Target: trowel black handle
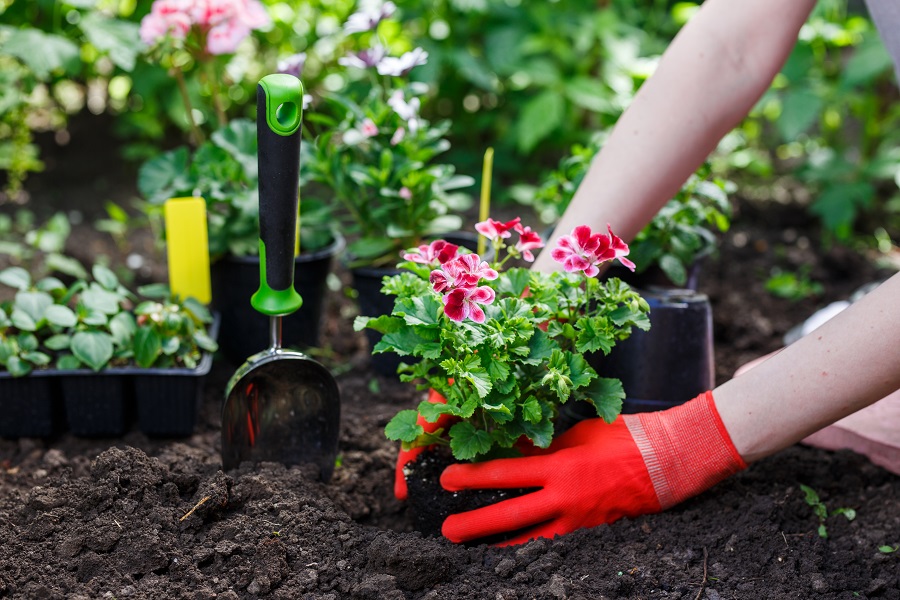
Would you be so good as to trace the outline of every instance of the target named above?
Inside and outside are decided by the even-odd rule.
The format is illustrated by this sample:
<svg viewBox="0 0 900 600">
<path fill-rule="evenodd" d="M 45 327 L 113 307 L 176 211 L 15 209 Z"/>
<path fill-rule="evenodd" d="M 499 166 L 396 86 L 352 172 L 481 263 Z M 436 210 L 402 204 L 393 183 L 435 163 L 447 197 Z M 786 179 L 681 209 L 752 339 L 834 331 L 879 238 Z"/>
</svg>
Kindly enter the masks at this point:
<svg viewBox="0 0 900 600">
<path fill-rule="evenodd" d="M 260 253 L 260 288 L 250 300 L 254 308 L 267 315 L 274 316 L 290 314 L 299 308 L 302 300 L 294 289 L 293 282 L 299 200 L 298 194 L 303 88 L 299 78 L 286 74 L 272 74 L 260 80 L 257 90 L 257 122 L 259 193 Z"/>
</svg>

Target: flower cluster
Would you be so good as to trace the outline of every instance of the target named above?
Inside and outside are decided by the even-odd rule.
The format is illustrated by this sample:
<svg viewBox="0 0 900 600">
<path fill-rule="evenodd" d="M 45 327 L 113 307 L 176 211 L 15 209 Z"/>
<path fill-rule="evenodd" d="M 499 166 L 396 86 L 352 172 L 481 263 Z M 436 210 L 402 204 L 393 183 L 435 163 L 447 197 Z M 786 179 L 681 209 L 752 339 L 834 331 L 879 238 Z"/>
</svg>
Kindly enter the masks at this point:
<svg viewBox="0 0 900 600">
<path fill-rule="evenodd" d="M 345 88 L 338 92 L 326 92 L 312 105 L 317 119 L 304 130 L 316 139 L 303 145 L 302 181 L 320 184 L 328 194 L 327 200 L 339 204 L 337 215 L 347 235 L 351 266 L 393 266 L 399 251 L 420 244 L 426 237 L 459 229 L 462 223 L 457 214 L 471 205 L 471 197 L 454 190 L 472 185 L 473 179 L 456 175 L 453 165 L 435 163 L 435 157 L 447 150 L 450 143 L 444 138 L 450 123 L 430 123 L 420 115 L 428 85 L 409 81 L 408 76 L 413 69 L 427 63 L 428 53 L 419 47 L 392 57 L 382 33 L 391 29 L 380 25 L 395 15 L 396 7 L 391 1 L 374 7 L 359 10 L 348 18 L 343 29 L 344 40 L 337 46 L 346 52 L 337 61 L 344 69 Z M 296 73 L 297 66 L 306 62 L 306 56 L 284 59 L 281 66 Z"/>
<path fill-rule="evenodd" d="M 142 19 L 140 27 L 140 36 L 143 42 L 152 46 L 160 43 L 167 39 L 185 40 L 191 32 L 195 31 L 200 41 L 200 47 L 212 55 L 228 54 L 235 52 L 238 46 L 253 30 L 267 27 L 271 21 L 262 4 L 257 0 L 156 0 L 151 7 L 151 12 Z"/>
<path fill-rule="evenodd" d="M 540 449 L 549 446 L 560 406 L 570 400 L 591 402 L 599 416 L 611 421 L 619 414 L 624 393 L 619 380 L 600 377 L 585 358 L 594 352 L 608 353 L 616 342 L 629 336 L 633 327 L 649 328 L 647 301 L 615 277 L 602 281 L 595 277 L 601 264 L 617 259 L 628 268 L 635 267 L 626 257 L 629 247 L 607 227 L 607 233 L 594 233 L 585 225 L 562 237 L 550 255 L 563 266 L 560 272 L 542 273 L 519 267 L 504 268 L 509 260 L 533 261 L 533 251 L 545 246 L 539 235 L 516 219 L 505 222 L 489 219 L 476 225 L 476 230 L 491 242 L 491 260 L 442 240 L 413 247 L 402 253 L 401 274 L 385 278 L 382 292 L 396 296 L 391 315 L 356 318 L 355 329 L 371 328 L 384 334 L 372 352 L 392 352 L 414 359 L 399 366 L 400 380 L 414 382 L 421 389 L 433 389 L 448 399 L 446 404 L 421 403 L 417 410 L 402 411 L 389 422 L 385 434 L 409 447 L 446 443 L 459 461 L 508 455 L 523 435 Z M 432 423 L 444 414 L 452 417 L 453 426 L 427 434 L 417 421 L 419 414 Z"/>
</svg>

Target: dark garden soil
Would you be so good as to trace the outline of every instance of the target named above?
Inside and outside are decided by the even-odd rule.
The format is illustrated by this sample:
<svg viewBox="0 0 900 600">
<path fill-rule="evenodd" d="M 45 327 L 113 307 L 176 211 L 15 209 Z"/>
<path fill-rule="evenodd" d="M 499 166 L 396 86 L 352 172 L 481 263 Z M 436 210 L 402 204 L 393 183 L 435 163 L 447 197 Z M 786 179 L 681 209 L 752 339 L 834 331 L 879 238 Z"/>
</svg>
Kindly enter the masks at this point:
<svg viewBox="0 0 900 600">
<path fill-rule="evenodd" d="M 209 375 L 196 434 L 184 439 L 151 439 L 135 431 L 117 439 L 82 439 L 66 434 L 52 440 L 0 440 L 0 598 L 147 598 L 472 599 L 729 598 L 752 599 L 813 598 L 900 598 L 900 552 L 884 553 L 878 547 L 900 545 L 900 479 L 850 451 L 830 452 L 798 445 L 760 462 L 696 498 L 665 512 L 510 548 L 460 546 L 414 532 L 406 508 L 391 495 L 396 447 L 382 436 L 382 428 L 396 410 L 414 406 L 419 397 L 411 387 L 372 374 L 363 336 L 351 330 L 354 305 L 339 285 L 330 294 L 319 358 L 335 372 L 342 395 L 341 461 L 330 484 L 317 482 L 315 469 L 266 464 L 227 473 L 221 472 L 219 426 L 225 384 L 236 366 L 218 358 Z M 861 285 L 886 274 L 856 253 L 838 247 L 823 251 L 804 210 L 791 203 L 759 205 L 742 199 L 731 231 L 724 236 L 720 256 L 706 265 L 699 288 L 711 298 L 715 321 L 717 380 L 724 381 L 743 362 L 779 347 L 782 334 L 817 308 L 848 295 Z M 151 257 L 139 278 L 163 278 L 159 256 L 139 237 L 125 250 L 83 225 L 72 235 L 72 253 L 109 254 L 114 263 L 133 250 Z M 803 264 L 826 287 L 822 296 L 795 301 L 775 298 L 762 289 L 774 266 L 794 271 Z M 826 518 L 827 539 L 817 534 L 819 522 L 799 485 L 815 488 L 830 511 L 850 507 L 857 512 L 853 522 L 839 515 Z M 69 189 L 54 206 L 90 212 L 90 189 Z M 349 277 L 338 267 L 338 275 L 345 286 Z"/>
</svg>

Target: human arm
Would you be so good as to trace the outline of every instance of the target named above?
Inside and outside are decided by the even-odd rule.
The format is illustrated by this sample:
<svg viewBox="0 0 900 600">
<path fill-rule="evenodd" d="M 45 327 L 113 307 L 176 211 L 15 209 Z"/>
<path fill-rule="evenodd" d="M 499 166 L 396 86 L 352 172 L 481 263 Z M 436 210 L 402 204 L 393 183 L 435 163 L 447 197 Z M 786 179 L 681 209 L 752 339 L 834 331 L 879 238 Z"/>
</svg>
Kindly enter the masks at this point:
<svg viewBox="0 0 900 600">
<path fill-rule="evenodd" d="M 695 15 L 682 29 L 664 53 L 655 72 L 642 86 L 613 129 L 609 138 L 595 158 L 546 247 L 554 247 L 557 238 L 579 225 L 588 225 L 593 230 L 602 230 L 611 222 L 622 239 L 631 240 L 673 196 L 716 146 L 722 137 L 739 123 L 768 88 L 796 42 L 798 31 L 815 5 L 815 0 L 798 0 L 786 3 L 779 0 L 706 0 Z M 537 257 L 533 269 L 551 272 L 560 268 L 545 251 Z"/>
</svg>

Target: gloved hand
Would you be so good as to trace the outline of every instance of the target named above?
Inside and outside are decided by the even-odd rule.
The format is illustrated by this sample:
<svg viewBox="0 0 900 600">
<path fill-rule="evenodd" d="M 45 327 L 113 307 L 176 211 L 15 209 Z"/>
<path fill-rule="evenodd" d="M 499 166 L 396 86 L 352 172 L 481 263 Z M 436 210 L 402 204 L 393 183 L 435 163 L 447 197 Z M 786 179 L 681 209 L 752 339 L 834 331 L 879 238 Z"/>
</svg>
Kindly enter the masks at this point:
<svg viewBox="0 0 900 600">
<path fill-rule="evenodd" d="M 501 545 L 520 544 L 537 537 L 548 537 L 629 517 L 661 511 L 703 491 L 745 467 L 746 463 L 737 452 L 715 408 L 712 392 L 707 392 L 684 404 L 661 412 L 619 416 L 611 425 L 598 418 L 580 422 L 555 440 L 548 449 L 525 457 L 449 466 L 442 474 L 441 484 L 448 491 L 488 488 L 542 488 L 534 492 L 475 510 L 448 516 L 442 527 L 443 535 L 456 543 L 508 532 L 523 531 Z"/>
<path fill-rule="evenodd" d="M 402 446 L 398 453 L 395 469 L 395 477 L 394 492 L 395 496 L 398 500 L 405 501 L 408 496 L 407 484 L 403 472 L 403 467 L 410 462 L 416 459 L 427 447 L 419 447 L 408 450 L 403 450 Z M 447 427 L 451 419 L 450 415 L 442 414 L 435 423 L 428 423 L 420 413 L 417 419 L 417 424 L 422 425 L 426 432 L 431 433 L 442 427 Z M 446 399 L 440 394 L 432 389 L 429 393 L 427 400 L 432 403 L 446 404 Z"/>
</svg>

